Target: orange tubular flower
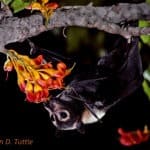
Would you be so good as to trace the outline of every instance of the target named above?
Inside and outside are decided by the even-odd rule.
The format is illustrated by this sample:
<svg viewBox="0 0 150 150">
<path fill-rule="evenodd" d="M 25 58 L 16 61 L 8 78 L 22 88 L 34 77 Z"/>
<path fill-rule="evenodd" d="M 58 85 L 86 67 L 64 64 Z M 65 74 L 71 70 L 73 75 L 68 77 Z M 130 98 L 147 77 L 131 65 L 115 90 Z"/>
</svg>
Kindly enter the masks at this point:
<svg viewBox="0 0 150 150">
<path fill-rule="evenodd" d="M 58 8 L 58 4 L 54 2 L 49 3 L 49 0 L 40 0 L 37 2 L 33 2 L 27 7 L 25 8 L 28 9 L 40 11 L 46 20 L 46 22 L 47 24 L 49 19 L 53 13 L 54 10 Z"/>
<path fill-rule="evenodd" d="M 119 138 L 120 143 L 125 146 L 131 146 L 135 145 L 140 144 L 149 140 L 150 136 L 150 131 L 149 131 L 147 126 L 145 126 L 143 131 L 139 130 L 139 129 L 135 131 L 129 131 L 127 132 L 125 131 L 121 128 L 118 129 L 118 133 L 122 136 Z"/>
<path fill-rule="evenodd" d="M 30 102 L 37 103 L 44 102 L 48 100 L 49 98 L 49 90 L 60 89 L 64 87 L 63 79 L 71 72 L 72 68 L 68 69 L 67 70 L 67 66 L 62 62 L 59 62 L 56 69 L 54 69 L 52 64 L 51 63 L 47 63 L 45 59 L 44 59 L 42 55 L 37 56 L 36 58 L 32 59 L 27 56 L 18 54 L 18 53 L 13 50 L 9 50 L 7 55 L 7 59 L 4 65 L 4 70 L 8 72 L 13 71 L 11 70 L 15 69 L 17 73 L 18 85 L 21 91 L 25 93 L 26 95 L 26 100 Z"/>
</svg>

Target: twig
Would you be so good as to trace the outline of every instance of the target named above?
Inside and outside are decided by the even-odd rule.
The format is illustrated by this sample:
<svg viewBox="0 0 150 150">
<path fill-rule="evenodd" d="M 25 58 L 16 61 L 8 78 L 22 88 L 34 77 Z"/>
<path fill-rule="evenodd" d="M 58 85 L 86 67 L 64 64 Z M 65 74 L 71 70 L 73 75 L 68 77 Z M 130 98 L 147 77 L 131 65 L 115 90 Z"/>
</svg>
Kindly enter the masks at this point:
<svg viewBox="0 0 150 150">
<path fill-rule="evenodd" d="M 0 49 L 2 50 L 6 44 L 18 41 L 22 41 L 29 37 L 35 36 L 47 30 L 51 30 L 58 27 L 58 28 L 62 27 L 75 26 L 91 28 L 96 28 L 103 31 L 114 34 L 118 34 L 128 39 L 132 36 L 139 36 L 143 34 L 145 34 L 149 35 L 150 33 L 150 28 L 141 28 L 135 27 L 123 28 L 119 26 L 120 23 L 125 22 L 139 20 L 143 19 L 144 20 L 150 20 L 150 7 L 149 5 L 145 3 L 135 4 L 119 3 L 121 4 L 111 6 L 109 7 L 93 7 L 92 5 L 82 6 L 67 6 L 59 8 L 55 11 L 49 22 L 47 26 L 47 29 L 43 24 L 43 17 L 39 14 L 32 15 L 28 17 L 21 18 L 13 17 L 3 17 L 0 21 Z"/>
</svg>

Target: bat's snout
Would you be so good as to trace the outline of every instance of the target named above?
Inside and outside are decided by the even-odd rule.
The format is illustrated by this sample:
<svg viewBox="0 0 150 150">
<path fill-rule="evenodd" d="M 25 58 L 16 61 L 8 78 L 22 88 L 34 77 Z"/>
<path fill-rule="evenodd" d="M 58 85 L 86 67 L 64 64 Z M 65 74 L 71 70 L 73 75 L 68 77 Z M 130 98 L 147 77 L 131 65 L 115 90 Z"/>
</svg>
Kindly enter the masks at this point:
<svg viewBox="0 0 150 150">
<path fill-rule="evenodd" d="M 58 100 L 50 100 L 50 102 L 49 103 L 45 105 L 45 109 L 49 112 L 49 114 L 51 121 L 58 129 L 63 130 L 70 130 L 77 129 L 79 121 L 79 116 L 72 111 L 74 110 L 68 109 L 70 108 L 65 106 L 67 105 L 65 105 Z"/>
</svg>

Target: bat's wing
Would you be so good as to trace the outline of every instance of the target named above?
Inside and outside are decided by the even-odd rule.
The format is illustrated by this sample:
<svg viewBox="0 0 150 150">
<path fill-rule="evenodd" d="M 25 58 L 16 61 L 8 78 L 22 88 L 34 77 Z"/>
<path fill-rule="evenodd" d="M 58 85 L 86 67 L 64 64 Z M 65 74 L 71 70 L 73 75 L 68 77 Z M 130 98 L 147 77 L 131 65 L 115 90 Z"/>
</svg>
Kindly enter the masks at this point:
<svg viewBox="0 0 150 150">
<path fill-rule="evenodd" d="M 126 97 L 132 93 L 139 87 L 140 87 L 143 79 L 142 73 L 143 74 L 141 59 L 139 52 L 138 45 L 138 43 L 139 39 L 134 37 L 131 42 L 131 43 L 126 42 L 128 41 L 124 41 L 124 45 L 122 48 L 114 50 L 109 54 L 105 56 L 98 61 L 98 72 L 100 76 L 103 75 L 107 76 L 110 80 L 111 78 L 112 84 L 110 81 L 110 86 L 115 89 L 116 87 L 116 92 L 113 96 L 117 99 Z"/>
<path fill-rule="evenodd" d="M 138 38 L 133 38 L 131 44 L 124 40 L 122 44 L 123 44 L 123 47 L 119 46 L 120 47 L 116 47 L 116 49 L 109 53 L 105 56 L 99 59 L 99 60 L 97 64 L 97 72 L 95 78 L 94 77 L 90 79 L 84 80 L 77 82 L 76 81 L 71 84 L 71 87 L 73 87 L 79 95 L 78 97 L 84 101 L 84 103 L 86 103 L 88 107 L 87 108 L 83 114 L 91 114 L 88 118 L 87 115 L 83 115 L 82 118 L 83 119 L 85 124 L 87 123 L 91 123 L 102 118 L 105 114 L 107 110 L 114 106 L 119 102 L 126 97 L 130 95 L 138 89 L 141 85 L 143 78 L 142 73 L 143 75 L 141 60 L 138 48 Z"/>
<path fill-rule="evenodd" d="M 143 79 L 143 75 L 142 64 L 140 55 L 138 47 L 138 38 L 134 38 L 131 44 L 127 58 L 127 59 L 118 73 L 118 76 L 117 76 L 120 82 L 120 88 L 123 89 L 120 93 L 120 94 L 123 97 L 127 96 L 134 92 L 136 89 L 140 87 Z"/>
<path fill-rule="evenodd" d="M 119 45 L 117 45 L 115 50 L 112 51 L 105 56 L 99 59 L 97 65 L 97 71 L 93 72 L 93 76 L 91 73 L 91 76 L 87 78 L 87 75 L 82 75 L 81 80 L 80 77 L 70 83 L 69 86 L 74 88 L 77 92 L 77 93 L 83 97 L 84 97 L 85 101 L 92 103 L 96 101 L 100 101 L 105 104 L 108 105 L 113 103 L 119 99 L 122 99 L 126 97 L 132 93 L 138 88 L 140 87 L 143 79 L 142 72 L 143 74 L 141 60 L 138 48 L 138 43 L 139 39 L 137 38 L 133 38 L 131 42 L 132 43 L 129 43 L 124 39 L 119 42 Z"/>
</svg>

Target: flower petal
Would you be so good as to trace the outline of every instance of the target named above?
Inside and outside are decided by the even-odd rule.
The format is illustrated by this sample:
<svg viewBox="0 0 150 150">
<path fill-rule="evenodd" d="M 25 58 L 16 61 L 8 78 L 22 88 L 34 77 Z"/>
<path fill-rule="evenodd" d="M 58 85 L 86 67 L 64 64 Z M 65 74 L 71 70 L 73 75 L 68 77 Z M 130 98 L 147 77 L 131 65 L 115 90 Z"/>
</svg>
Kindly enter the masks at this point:
<svg viewBox="0 0 150 150">
<path fill-rule="evenodd" d="M 58 8 L 59 6 L 57 3 L 53 2 L 49 3 L 47 3 L 46 6 L 48 8 L 54 10 Z"/>
</svg>

